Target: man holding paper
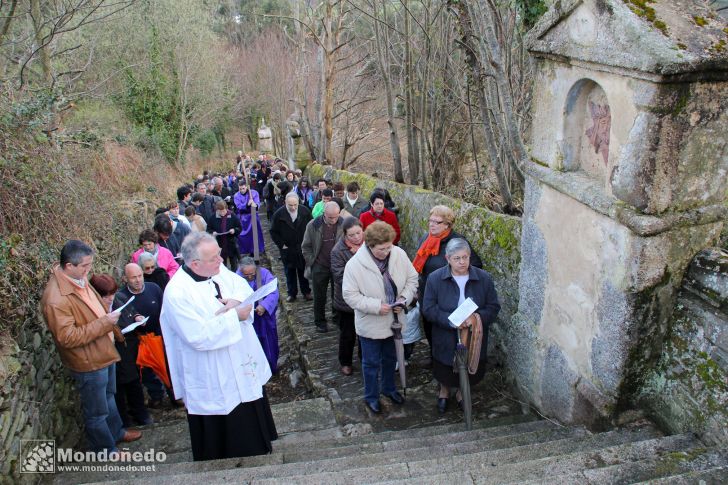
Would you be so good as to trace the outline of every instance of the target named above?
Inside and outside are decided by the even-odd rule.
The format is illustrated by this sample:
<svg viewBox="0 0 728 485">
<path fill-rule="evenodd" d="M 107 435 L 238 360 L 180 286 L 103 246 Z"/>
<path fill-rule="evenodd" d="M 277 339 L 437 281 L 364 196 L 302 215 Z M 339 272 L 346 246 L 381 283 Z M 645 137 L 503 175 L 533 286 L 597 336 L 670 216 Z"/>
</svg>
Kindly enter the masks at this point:
<svg viewBox="0 0 728 485">
<path fill-rule="evenodd" d="M 170 281 L 165 291 L 160 319 L 175 397 L 183 400 L 187 409 L 193 457 L 195 461 L 266 454 L 272 452 L 271 441 L 278 437 L 268 401 L 262 386 L 272 377 L 270 368 L 252 325 L 253 321 L 252 304 L 240 305 L 253 291 L 244 279 L 227 269 L 222 263 L 220 248 L 212 235 L 198 232 L 188 235 L 181 248 L 184 265 Z"/>
<path fill-rule="evenodd" d="M 147 425 L 153 422 L 144 402 L 144 396 L 137 359 L 139 348 L 139 335 L 152 332 L 160 336 L 159 319 L 162 302 L 162 290 L 158 285 L 144 281 L 142 269 L 135 263 L 128 263 L 124 269 L 125 287 L 117 292 L 112 303 L 112 309 L 121 313 L 119 324 L 125 336 L 125 342 L 115 345 L 122 360 L 117 365 L 116 373 L 117 385 L 116 404 L 125 426 L 131 424 L 132 420 L 141 425 Z M 159 380 L 146 375 L 147 388 L 153 401 L 163 398 L 164 388 Z M 131 328 L 144 318 L 148 318 L 147 322 L 133 329 Z"/>
<path fill-rule="evenodd" d="M 500 309 L 497 293 L 489 273 L 470 264 L 471 250 L 466 240 L 457 237 L 448 242 L 445 249 L 445 257 L 448 264 L 430 274 L 427 280 L 422 309 L 423 316 L 433 323 L 432 334 L 433 374 L 440 384 L 440 390 L 437 402 L 438 410 L 441 414 L 446 411 L 451 388 L 459 387 L 458 374 L 453 371 L 453 362 L 460 329 L 472 328 L 471 339 L 468 343 L 469 369 L 469 378 L 471 386 L 476 384 L 484 377 L 488 327 L 495 320 Z M 456 394 L 457 403 L 461 406 L 462 398 L 459 389 Z"/>
<path fill-rule="evenodd" d="M 114 337 L 123 340 L 117 324 L 120 316 L 119 312 L 107 313 L 107 308 L 99 295 L 89 284 L 87 277 L 93 263 L 94 250 L 80 240 L 70 240 L 62 247 L 59 265 L 55 266 L 41 300 L 41 307 L 49 329 L 52 334 L 62 362 L 69 370 L 76 384 L 80 396 L 87 438 L 93 451 L 117 452 L 117 442 L 135 441 L 141 437 L 141 431 L 124 429 L 114 398 L 116 390 L 115 365 L 120 359 L 114 345 Z"/>
</svg>

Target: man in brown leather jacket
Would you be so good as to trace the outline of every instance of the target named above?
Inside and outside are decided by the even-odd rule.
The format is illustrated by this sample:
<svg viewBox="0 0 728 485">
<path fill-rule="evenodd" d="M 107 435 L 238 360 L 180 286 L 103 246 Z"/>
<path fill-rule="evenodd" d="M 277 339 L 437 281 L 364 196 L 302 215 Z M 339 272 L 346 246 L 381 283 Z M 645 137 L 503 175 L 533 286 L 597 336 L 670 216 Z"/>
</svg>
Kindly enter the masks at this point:
<svg viewBox="0 0 728 485">
<path fill-rule="evenodd" d="M 133 441 L 141 438 L 141 432 L 136 430 L 125 430 L 116 407 L 114 395 L 116 390 L 115 365 L 120 359 L 113 342 L 115 335 L 123 339 L 116 324 L 120 315 L 118 311 L 109 313 L 99 295 L 88 283 L 87 276 L 93 262 L 94 250 L 81 241 L 69 240 L 60 252 L 60 264 L 54 268 L 41 300 L 44 317 L 51 332 L 62 361 L 74 379 L 80 395 L 87 436 L 91 447 L 95 451 L 117 451 L 116 443 Z"/>
</svg>

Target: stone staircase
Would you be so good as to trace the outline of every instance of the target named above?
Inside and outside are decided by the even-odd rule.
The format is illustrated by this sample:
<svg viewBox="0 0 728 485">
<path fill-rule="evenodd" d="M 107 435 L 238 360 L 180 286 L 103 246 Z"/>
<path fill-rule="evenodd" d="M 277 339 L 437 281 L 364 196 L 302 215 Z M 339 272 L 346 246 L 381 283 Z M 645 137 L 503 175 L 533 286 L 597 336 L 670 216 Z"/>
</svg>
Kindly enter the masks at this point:
<svg viewBox="0 0 728 485">
<path fill-rule="evenodd" d="M 538 484 L 570 483 L 589 484 L 635 483 L 704 484 L 728 482 L 728 449 L 707 446 L 691 435 L 664 436 L 654 425 L 638 416 L 620 428 L 598 433 L 576 426 L 567 426 L 532 415 L 530 409 L 510 396 L 498 370 L 490 364 L 486 379 L 473 388 L 474 426 L 466 432 L 461 412 L 451 405 L 446 415 L 437 414 L 435 404 L 436 387 L 427 364 L 426 344 L 419 344 L 408 367 L 407 403 L 399 407 L 382 398 L 383 413 L 373 416 L 362 402 L 363 386 L 358 362 L 353 376 L 342 376 L 337 360 L 338 330 L 330 321 L 327 335 L 314 332 L 311 303 L 300 299 L 290 305 L 282 301 L 279 310 L 279 333 L 286 334 L 287 359 L 296 361 L 295 372 L 303 377 L 313 398 L 275 404 L 272 408 L 280 439 L 274 442 L 272 455 L 192 463 L 187 422 L 178 416 L 146 428 L 143 439 L 128 446 L 130 451 L 164 451 L 166 460 L 154 463 L 154 471 L 110 471 L 66 472 L 55 476 L 54 483 L 158 483 L 351 484 L 362 483 L 463 484 L 517 483 Z M 289 364 L 271 385 L 294 380 Z M 285 285 L 278 259 L 271 261 L 271 269 L 280 276 L 281 294 L 285 297 Z"/>
<path fill-rule="evenodd" d="M 167 453 L 167 460 L 155 464 L 155 471 L 87 472 L 65 473 L 56 477 L 55 483 L 146 483 L 169 484 L 187 483 L 324 484 L 381 483 L 441 484 L 542 483 L 633 483 L 658 479 L 660 483 L 723 483 L 728 475 L 728 453 L 724 450 L 706 448 L 695 437 L 687 435 L 664 436 L 647 422 L 601 433 L 592 433 L 580 427 L 566 427 L 525 414 L 476 421 L 472 430 L 466 431 L 461 423 L 424 426 L 409 429 L 347 436 L 347 432 L 362 429 L 336 425 L 332 407 L 326 399 L 318 398 L 273 406 L 274 415 L 282 436 L 275 443 L 272 455 L 201 462 L 190 462 L 188 428 L 184 419 L 149 428 L 143 439 L 129 447 L 131 451 L 143 451 L 151 448 Z"/>
</svg>

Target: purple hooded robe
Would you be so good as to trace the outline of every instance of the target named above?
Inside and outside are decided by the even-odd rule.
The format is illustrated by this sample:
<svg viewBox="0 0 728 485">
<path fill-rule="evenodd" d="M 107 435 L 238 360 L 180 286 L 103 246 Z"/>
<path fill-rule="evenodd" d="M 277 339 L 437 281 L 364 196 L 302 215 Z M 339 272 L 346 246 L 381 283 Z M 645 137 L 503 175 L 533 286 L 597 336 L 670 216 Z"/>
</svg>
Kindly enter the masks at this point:
<svg viewBox="0 0 728 485">
<path fill-rule="evenodd" d="M 240 218 L 242 230 L 238 237 L 238 245 L 241 255 L 253 255 L 254 251 L 253 240 L 253 234 L 251 221 L 252 217 L 250 208 L 247 204 L 251 194 L 255 204 L 259 207 L 256 213 L 256 221 L 258 233 L 258 237 L 259 253 L 265 253 L 265 247 L 262 229 L 259 216 L 260 202 L 258 192 L 249 188 L 245 194 L 238 192 L 234 195 L 233 200 Z"/>
<path fill-rule="evenodd" d="M 253 325 L 264 352 L 268 361 L 272 372 L 277 374 L 277 364 L 279 353 L 279 346 L 277 330 L 276 312 L 279 299 L 279 291 L 276 290 L 261 300 L 255 302 L 253 312 L 259 304 L 267 310 L 262 316 L 255 313 Z M 273 280 L 276 277 L 266 268 L 258 267 L 261 277 L 261 287 Z M 255 280 L 251 281 L 246 280 L 254 291 L 258 288 Z M 237 274 L 242 275 L 242 269 L 238 269 Z"/>
</svg>

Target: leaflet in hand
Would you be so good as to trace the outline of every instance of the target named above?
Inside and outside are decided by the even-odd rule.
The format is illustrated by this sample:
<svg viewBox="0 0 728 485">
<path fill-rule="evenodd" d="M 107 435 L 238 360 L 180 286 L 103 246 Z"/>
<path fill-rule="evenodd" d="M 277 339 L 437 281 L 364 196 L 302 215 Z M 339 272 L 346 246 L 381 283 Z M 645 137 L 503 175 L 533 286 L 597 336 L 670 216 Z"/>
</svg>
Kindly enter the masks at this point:
<svg viewBox="0 0 728 485">
<path fill-rule="evenodd" d="M 122 306 L 112 311 L 115 312 L 120 312 L 128 305 L 133 301 L 134 301 L 135 297 L 136 296 L 132 295 L 127 302 L 122 305 Z"/>
<path fill-rule="evenodd" d="M 253 303 L 267 296 L 272 293 L 278 289 L 278 281 L 276 277 L 273 280 L 266 284 L 256 290 L 243 301 L 239 306 L 245 306 Z"/>
<path fill-rule="evenodd" d="M 140 326 L 145 324 L 148 321 L 149 317 L 147 316 L 142 320 L 131 324 L 121 330 L 122 334 L 126 334 L 134 330 Z"/>
<path fill-rule="evenodd" d="M 470 315 L 478 309 L 477 305 L 471 298 L 467 298 L 464 302 L 449 315 L 448 319 L 455 327 L 459 327 Z"/>
</svg>

